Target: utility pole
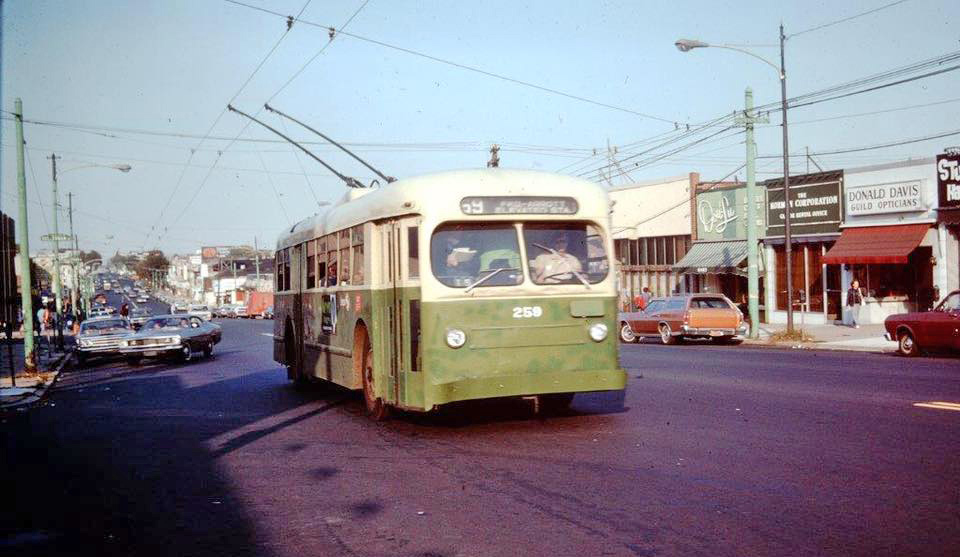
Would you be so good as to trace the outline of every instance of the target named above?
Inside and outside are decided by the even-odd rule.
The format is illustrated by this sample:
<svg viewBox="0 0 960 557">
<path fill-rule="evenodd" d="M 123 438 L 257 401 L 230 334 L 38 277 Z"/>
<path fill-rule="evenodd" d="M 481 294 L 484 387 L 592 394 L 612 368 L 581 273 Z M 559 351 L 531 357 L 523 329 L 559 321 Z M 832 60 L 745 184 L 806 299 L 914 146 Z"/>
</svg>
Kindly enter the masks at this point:
<svg viewBox="0 0 960 557">
<path fill-rule="evenodd" d="M 791 335 L 794 331 L 793 308 L 792 250 L 791 221 L 791 210 L 789 176 L 789 160 L 787 104 L 784 53 L 785 36 L 782 22 L 780 28 L 780 69 L 783 157 L 785 216 L 784 226 L 785 240 L 785 262 L 787 297 L 787 333 Z"/>
<path fill-rule="evenodd" d="M 759 328 L 759 282 L 758 259 L 758 239 L 756 207 L 757 196 L 755 174 L 756 146 L 754 140 L 754 124 L 769 122 L 768 118 L 754 116 L 753 94 L 752 89 L 748 87 L 745 91 L 745 108 L 744 115 L 736 119 L 737 123 L 743 125 L 746 129 L 746 223 L 748 274 L 748 310 L 750 322 L 749 338 L 754 339 L 758 338 Z"/>
<path fill-rule="evenodd" d="M 32 283 L 29 250 L 27 198 L 25 178 L 22 104 L 21 98 L 16 98 L 14 112 L 16 127 L 17 172 L 19 217 L 17 221 L 21 266 L 21 299 L 24 327 L 24 348 L 25 372 L 36 372 L 36 365 L 34 349 L 34 320 L 31 289 Z"/>
<path fill-rule="evenodd" d="M 255 253 L 255 264 L 256 274 L 257 288 L 259 288 L 260 276 L 260 270 L 259 253 L 257 240 L 256 235 L 254 239 Z"/>
<path fill-rule="evenodd" d="M 77 316 L 77 299 L 78 277 L 76 259 L 78 257 L 76 239 L 74 235 L 73 221 L 72 200 L 73 192 L 68 192 L 68 205 L 69 227 L 73 245 L 73 256 L 71 259 L 71 306 L 73 315 Z"/>
<path fill-rule="evenodd" d="M 60 271 L 59 237 L 58 222 L 59 203 L 58 198 L 58 188 L 56 162 L 58 158 L 53 152 L 49 158 L 52 163 L 52 170 L 53 218 L 53 234 L 54 268 L 53 285 L 55 300 L 55 309 L 58 316 L 62 307 Z"/>
<path fill-rule="evenodd" d="M 499 167 L 499 163 L 500 161 L 499 156 L 499 152 L 500 148 L 498 144 L 493 144 L 490 149 L 491 157 L 487 164 L 487 168 L 495 168 Z"/>
</svg>

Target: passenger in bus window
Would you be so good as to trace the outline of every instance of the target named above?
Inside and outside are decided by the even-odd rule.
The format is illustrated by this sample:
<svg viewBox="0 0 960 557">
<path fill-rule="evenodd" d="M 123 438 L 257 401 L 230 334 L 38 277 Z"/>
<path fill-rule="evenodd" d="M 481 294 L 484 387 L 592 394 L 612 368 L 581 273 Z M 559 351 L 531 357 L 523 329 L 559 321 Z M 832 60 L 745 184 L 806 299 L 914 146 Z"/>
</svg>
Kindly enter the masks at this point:
<svg viewBox="0 0 960 557">
<path fill-rule="evenodd" d="M 582 266 L 578 258 L 567 252 L 567 239 L 565 235 L 561 234 L 554 238 L 546 253 L 539 254 L 531 264 L 531 270 L 534 282 L 542 284 L 555 284 L 573 278 L 574 274 L 582 271 Z M 547 246 L 539 246 L 543 249 Z"/>
<path fill-rule="evenodd" d="M 475 259 L 476 251 L 468 246 L 464 245 L 464 231 L 457 229 L 445 231 L 440 253 L 434 253 L 434 264 L 438 266 L 441 275 L 448 276 L 471 276 L 475 274 L 477 263 Z"/>
</svg>

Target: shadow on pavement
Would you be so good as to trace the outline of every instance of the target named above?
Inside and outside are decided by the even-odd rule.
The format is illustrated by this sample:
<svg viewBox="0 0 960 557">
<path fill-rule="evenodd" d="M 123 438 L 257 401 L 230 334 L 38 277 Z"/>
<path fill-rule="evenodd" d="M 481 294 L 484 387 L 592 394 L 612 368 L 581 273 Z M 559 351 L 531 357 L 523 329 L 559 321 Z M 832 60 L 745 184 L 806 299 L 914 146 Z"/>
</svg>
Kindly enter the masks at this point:
<svg viewBox="0 0 960 557">
<path fill-rule="evenodd" d="M 0 554 L 38 555 L 270 555 L 270 551 L 257 536 L 255 525 L 217 460 L 222 454 L 337 406 L 334 402 L 272 427 L 235 438 L 227 450 L 211 451 L 207 444 L 211 438 L 311 402 L 311 396 L 277 384 L 278 369 L 270 368 L 189 388 L 178 374 L 158 375 L 172 367 L 163 365 L 115 370 L 80 370 L 61 379 L 51 404 L 7 418 L 0 429 L 0 490 L 4 501 L 0 515 Z"/>
</svg>

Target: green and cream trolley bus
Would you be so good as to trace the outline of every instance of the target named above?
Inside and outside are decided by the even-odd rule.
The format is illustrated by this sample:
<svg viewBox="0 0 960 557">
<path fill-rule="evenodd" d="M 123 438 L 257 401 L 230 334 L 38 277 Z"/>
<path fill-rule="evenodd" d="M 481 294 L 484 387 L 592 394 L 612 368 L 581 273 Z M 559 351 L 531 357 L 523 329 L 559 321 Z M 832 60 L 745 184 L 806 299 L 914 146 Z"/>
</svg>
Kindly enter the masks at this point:
<svg viewBox="0 0 960 557">
<path fill-rule="evenodd" d="M 397 181 L 377 189 L 349 189 L 343 200 L 324 213 L 295 224 L 277 241 L 274 358 L 287 367 L 288 377 L 299 384 L 320 379 L 363 392 L 368 414 L 380 420 L 392 407 L 425 412 L 449 402 L 496 397 L 538 395 L 545 405 L 568 405 L 575 393 L 625 389 L 626 375 L 618 364 L 616 287 L 609 224 L 610 202 L 604 190 L 591 182 L 547 173 L 498 169 L 485 169 L 442 173 Z"/>
</svg>

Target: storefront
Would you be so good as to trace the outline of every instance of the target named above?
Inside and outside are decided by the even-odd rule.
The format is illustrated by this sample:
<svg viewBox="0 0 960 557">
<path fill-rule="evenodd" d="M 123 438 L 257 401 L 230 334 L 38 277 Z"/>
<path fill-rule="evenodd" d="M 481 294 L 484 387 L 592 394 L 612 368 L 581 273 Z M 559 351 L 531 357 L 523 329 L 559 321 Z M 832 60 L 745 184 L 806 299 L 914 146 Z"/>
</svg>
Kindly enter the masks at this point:
<svg viewBox="0 0 960 557">
<path fill-rule="evenodd" d="M 956 238 L 948 238 L 944 227 L 937 226 L 937 176 L 935 159 L 929 158 L 846 170 L 844 192 L 845 217 L 840 238 L 823 258 L 826 265 L 839 265 L 842 289 L 841 299 L 846 309 L 846 290 L 855 278 L 866 293 L 860 315 L 862 323 L 881 323 L 890 314 L 929 309 L 947 289 L 949 251 L 956 251 Z M 849 322 L 849 316 L 845 310 L 844 322 Z"/>
<path fill-rule="evenodd" d="M 611 221 L 616 252 L 621 309 L 630 310 L 635 297 L 646 287 L 656 296 L 664 296 L 676 291 L 686 291 L 686 285 L 682 276 L 671 267 L 690 250 L 691 237 L 690 208 L 691 191 L 699 180 L 699 174 L 691 174 L 631 184 L 610 189 L 609 194 L 612 202 Z"/>
<path fill-rule="evenodd" d="M 941 300 L 949 291 L 960 289 L 960 253 L 958 246 L 960 242 L 960 149 L 954 149 L 937 157 L 938 203 L 937 212 L 938 236 L 943 242 L 942 251 L 945 255 L 946 263 L 941 269 L 942 277 L 940 283 L 946 286 L 941 289 L 940 296 Z"/>
<path fill-rule="evenodd" d="M 839 237 L 842 212 L 842 192 L 844 177 L 842 170 L 794 176 L 790 178 L 791 259 L 790 269 L 793 294 L 792 298 L 795 324 L 819 324 L 828 323 L 841 318 L 841 283 L 839 266 L 827 266 L 824 260 L 825 255 Z M 786 218 L 783 178 L 763 182 L 766 193 L 766 213 L 767 225 L 764 243 L 766 258 L 770 263 L 765 277 L 767 285 L 765 304 L 769 309 L 768 322 L 785 323 L 787 319 L 788 294 L 787 289 L 787 255 L 785 241 L 785 224 Z"/>
<path fill-rule="evenodd" d="M 747 204 L 745 183 L 703 183 L 696 188 L 694 201 L 695 213 L 692 234 L 694 240 L 688 253 L 673 266 L 673 270 L 684 275 L 688 290 L 694 292 L 715 292 L 722 293 L 738 304 L 745 304 L 747 293 L 747 257 L 748 247 L 746 238 L 747 226 L 746 212 Z M 762 237 L 764 226 L 762 189 L 757 187 L 756 209 L 758 238 Z M 763 273 L 763 262 L 760 256 L 760 269 Z M 760 288 L 762 301 L 763 283 L 761 279 Z M 758 255 L 762 255 L 758 248 Z"/>
</svg>

